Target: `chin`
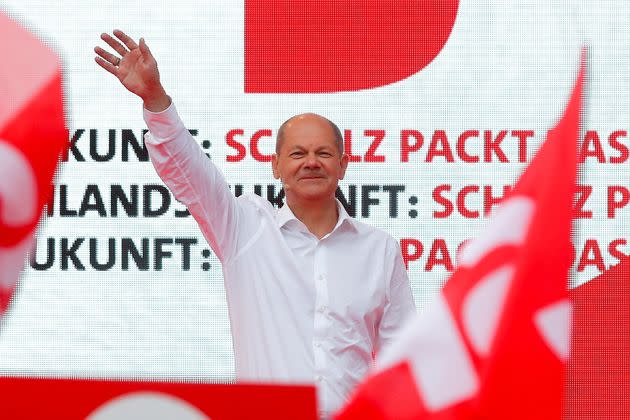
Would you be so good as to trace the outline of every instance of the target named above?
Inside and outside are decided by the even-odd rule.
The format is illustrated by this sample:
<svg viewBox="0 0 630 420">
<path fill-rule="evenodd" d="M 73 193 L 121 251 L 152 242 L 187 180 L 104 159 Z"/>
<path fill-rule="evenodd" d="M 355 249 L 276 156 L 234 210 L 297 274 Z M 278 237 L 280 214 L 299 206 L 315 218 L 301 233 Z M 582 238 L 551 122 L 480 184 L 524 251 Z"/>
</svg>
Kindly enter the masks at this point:
<svg viewBox="0 0 630 420">
<path fill-rule="evenodd" d="M 311 201 L 319 201 L 334 198 L 334 189 L 331 194 L 330 189 L 320 188 L 304 188 L 297 191 L 294 190 L 294 194 L 296 198 Z"/>
</svg>

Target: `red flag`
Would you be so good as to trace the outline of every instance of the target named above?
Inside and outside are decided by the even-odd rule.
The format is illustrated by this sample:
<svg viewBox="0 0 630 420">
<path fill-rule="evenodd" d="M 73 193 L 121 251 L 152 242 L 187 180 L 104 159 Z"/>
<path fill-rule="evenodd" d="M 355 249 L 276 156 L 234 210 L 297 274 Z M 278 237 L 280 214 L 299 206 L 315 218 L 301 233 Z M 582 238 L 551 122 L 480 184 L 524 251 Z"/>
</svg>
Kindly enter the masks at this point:
<svg viewBox="0 0 630 420">
<path fill-rule="evenodd" d="M 565 398 L 566 420 L 589 418 L 610 420 L 619 419 L 627 419 L 630 410 L 630 257 L 626 257 L 616 266 L 604 272 L 596 278 L 570 291 L 574 307 L 573 327 L 571 341 L 571 355 L 568 366 L 567 394 Z"/>
<path fill-rule="evenodd" d="M 60 153 L 67 144 L 67 135 L 64 122 L 60 62 L 55 54 L 32 35 L 0 12 L 0 58 L 0 114 L 0 316 L 5 310 L 27 253 L 32 244 L 34 231 L 42 209 L 51 194 L 51 183 Z"/>
<path fill-rule="evenodd" d="M 435 301 L 401 331 L 400 339 L 378 356 L 376 372 L 361 386 L 336 419 L 478 419 L 559 419 L 562 413 L 564 368 L 567 357 L 571 307 L 567 291 L 568 271 L 571 259 L 570 239 L 572 202 L 577 170 L 576 154 L 584 73 L 584 57 L 579 74 L 565 113 L 520 179 L 512 192 L 496 211 L 483 234 L 463 247 L 458 268 Z"/>
</svg>

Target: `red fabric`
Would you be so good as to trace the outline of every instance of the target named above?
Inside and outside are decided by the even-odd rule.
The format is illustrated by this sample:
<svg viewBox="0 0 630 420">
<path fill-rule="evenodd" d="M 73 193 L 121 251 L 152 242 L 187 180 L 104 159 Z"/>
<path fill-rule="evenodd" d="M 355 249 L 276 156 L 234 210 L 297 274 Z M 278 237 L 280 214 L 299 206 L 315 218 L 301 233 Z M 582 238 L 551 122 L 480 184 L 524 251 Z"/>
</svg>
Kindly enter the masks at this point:
<svg viewBox="0 0 630 420">
<path fill-rule="evenodd" d="M 490 223 L 488 229 L 462 252 L 462 262 L 442 291 L 443 300 L 439 299 L 419 316 L 443 323 L 433 330 L 417 322 L 419 329 L 410 331 L 421 339 L 411 340 L 401 337 L 400 342 L 430 347 L 443 342 L 451 346 L 443 351 L 459 360 L 460 375 L 446 364 L 441 373 L 455 379 L 448 383 L 428 383 L 418 376 L 422 372 L 435 373 L 414 355 L 425 350 L 416 347 L 401 350 L 401 363 L 374 374 L 359 388 L 347 406 L 337 415 L 338 420 L 367 418 L 382 419 L 559 419 L 562 414 L 564 373 L 568 347 L 570 308 L 567 291 L 568 271 L 571 260 L 570 238 L 572 201 L 577 169 L 577 147 L 584 69 L 583 59 L 580 72 L 565 113 Z M 453 335 L 442 335 L 440 328 L 456 330 Z M 446 302 L 450 317 L 444 315 L 442 301 Z M 439 364 L 440 352 L 430 354 Z M 470 366 L 471 374 L 465 375 L 462 367 Z M 423 338 L 418 330 L 429 336 Z M 459 379 L 469 385 L 461 386 Z M 415 392 L 418 398 L 409 397 Z"/>
<path fill-rule="evenodd" d="M 0 316 L 6 308 L 24 258 L 21 246 L 32 234 L 38 222 L 43 207 L 52 192 L 52 181 L 60 154 L 67 145 L 68 138 L 64 120 L 60 62 L 53 52 L 31 34 L 0 12 L 0 38 L 11 40 L 0 45 L 0 55 L 18 58 L 0 64 L 0 71 L 9 83 L 1 100 L 4 106 L 0 107 L 0 146 L 4 150 L 0 163 L 9 173 L 2 176 L 0 188 L 0 258 Z M 11 184 L 33 186 L 26 191 L 11 188 Z M 22 213 L 27 220 L 8 220 Z"/>
<path fill-rule="evenodd" d="M 627 419 L 630 412 L 630 256 L 596 278 L 572 290 L 571 295 L 574 305 L 574 319 L 573 324 L 571 357 L 568 365 L 566 399 L 566 420 L 589 419 Z"/>
<path fill-rule="evenodd" d="M 571 261 L 570 235 L 572 219 L 572 206 L 577 170 L 577 141 L 582 103 L 582 91 L 584 76 L 583 63 L 576 85 L 564 115 L 519 181 L 513 191 L 513 195 L 524 194 L 536 201 L 536 210 L 526 241 L 517 258 L 518 269 L 511 289 L 505 304 L 506 309 L 495 339 L 492 351 L 482 376 L 482 389 L 477 402 L 480 414 L 489 419 L 533 419 L 560 418 L 562 411 L 564 375 L 565 363 L 550 351 L 533 322 L 539 311 L 567 298 L 567 276 Z"/>
<path fill-rule="evenodd" d="M 37 206 L 41 210 L 49 199 L 52 192 L 52 181 L 62 149 L 67 146 L 68 138 L 64 120 L 61 84 L 61 76 L 59 71 L 50 78 L 47 85 L 22 108 L 17 115 L 4 126 L 0 128 L 0 138 L 16 147 L 29 162 L 35 175 L 39 194 Z M 16 244 L 30 234 L 38 223 L 39 214 L 28 224 L 17 227 L 9 226 L 0 219 L 0 246 L 7 247 Z"/>
<path fill-rule="evenodd" d="M 422 408 L 422 403 L 415 388 L 415 383 L 408 363 L 403 362 L 372 377 L 370 381 L 362 389 L 347 405 L 344 409 L 343 414 L 340 418 L 355 419 L 378 419 L 393 418 L 401 420 L 414 419 Z"/>
</svg>

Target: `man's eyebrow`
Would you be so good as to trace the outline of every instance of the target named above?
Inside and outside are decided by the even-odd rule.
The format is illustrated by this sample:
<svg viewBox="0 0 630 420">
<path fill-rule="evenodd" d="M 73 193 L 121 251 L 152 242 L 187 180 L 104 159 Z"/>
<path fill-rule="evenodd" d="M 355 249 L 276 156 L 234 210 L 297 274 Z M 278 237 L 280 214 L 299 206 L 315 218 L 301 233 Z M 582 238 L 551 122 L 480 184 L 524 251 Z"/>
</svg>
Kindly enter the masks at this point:
<svg viewBox="0 0 630 420">
<path fill-rule="evenodd" d="M 338 150 L 337 149 L 336 143 L 335 145 L 330 144 L 327 144 L 320 146 L 315 149 L 317 151 L 328 149 Z M 292 151 L 296 151 L 297 150 L 302 151 L 306 150 L 306 148 L 300 145 L 294 145 L 288 150 Z"/>
<path fill-rule="evenodd" d="M 326 146 L 322 146 L 317 149 L 318 151 L 323 150 L 329 149 L 333 150 L 337 150 L 337 147 L 332 145 L 324 145 Z"/>
</svg>

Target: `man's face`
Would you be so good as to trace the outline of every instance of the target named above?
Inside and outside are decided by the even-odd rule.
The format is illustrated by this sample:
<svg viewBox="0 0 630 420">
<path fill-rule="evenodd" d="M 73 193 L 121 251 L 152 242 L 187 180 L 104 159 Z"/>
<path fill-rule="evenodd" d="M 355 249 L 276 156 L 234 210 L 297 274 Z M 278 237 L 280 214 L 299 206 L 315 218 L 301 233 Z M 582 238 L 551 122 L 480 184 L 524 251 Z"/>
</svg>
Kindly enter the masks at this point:
<svg viewBox="0 0 630 420">
<path fill-rule="evenodd" d="M 278 154 L 272 156 L 272 162 L 274 177 L 281 180 L 288 200 L 323 201 L 333 199 L 339 181 L 344 176 L 348 161 L 347 154 L 340 155 L 336 141 L 335 132 L 328 121 L 314 114 L 305 114 L 293 118 L 285 125 L 283 137 Z"/>
</svg>

